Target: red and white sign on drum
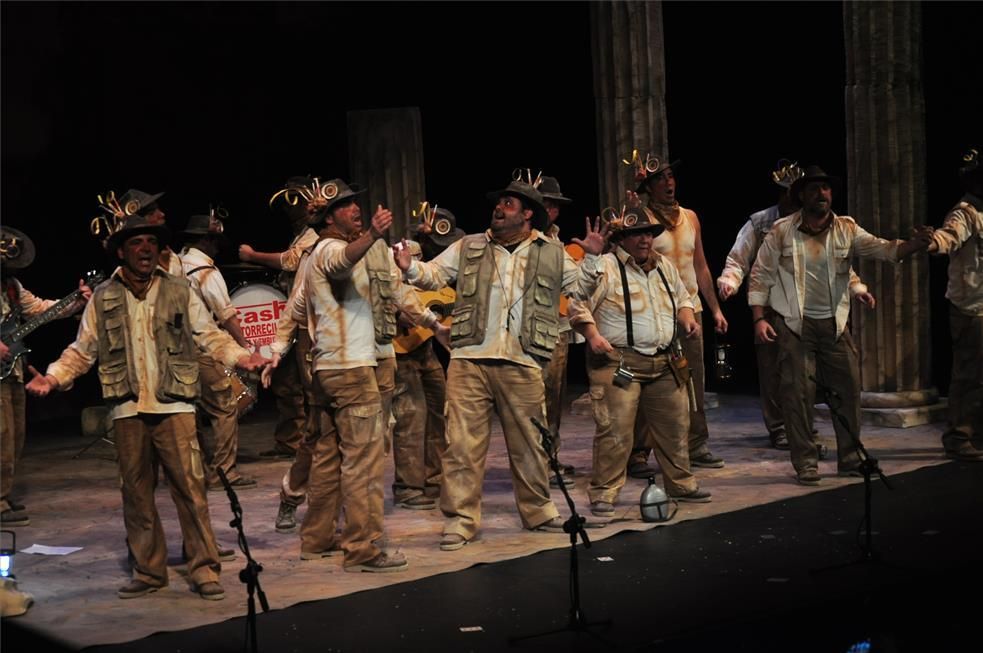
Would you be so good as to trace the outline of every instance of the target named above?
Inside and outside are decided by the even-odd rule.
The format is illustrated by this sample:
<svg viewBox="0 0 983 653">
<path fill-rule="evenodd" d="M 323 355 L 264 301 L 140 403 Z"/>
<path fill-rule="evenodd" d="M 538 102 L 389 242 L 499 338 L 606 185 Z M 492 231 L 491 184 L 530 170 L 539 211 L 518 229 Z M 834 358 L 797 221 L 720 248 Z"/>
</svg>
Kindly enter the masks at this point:
<svg viewBox="0 0 983 653">
<path fill-rule="evenodd" d="M 277 323 L 286 306 L 286 297 L 278 288 L 262 283 L 244 284 L 231 293 L 230 297 L 237 310 L 243 335 L 265 356 L 271 356 L 270 344 L 275 340 Z"/>
</svg>

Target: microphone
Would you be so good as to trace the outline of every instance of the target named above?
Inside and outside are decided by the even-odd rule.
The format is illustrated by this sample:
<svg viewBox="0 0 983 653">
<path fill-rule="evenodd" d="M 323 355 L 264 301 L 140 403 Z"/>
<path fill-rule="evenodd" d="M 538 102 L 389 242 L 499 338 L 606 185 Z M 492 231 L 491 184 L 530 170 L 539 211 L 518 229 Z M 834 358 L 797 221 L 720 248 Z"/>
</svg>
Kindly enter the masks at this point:
<svg viewBox="0 0 983 653">
<path fill-rule="evenodd" d="M 552 437 L 550 431 L 544 426 L 534 417 L 530 417 L 531 422 L 537 427 L 541 434 L 541 443 L 545 451 L 549 454 L 552 452 L 553 448 Z"/>
</svg>

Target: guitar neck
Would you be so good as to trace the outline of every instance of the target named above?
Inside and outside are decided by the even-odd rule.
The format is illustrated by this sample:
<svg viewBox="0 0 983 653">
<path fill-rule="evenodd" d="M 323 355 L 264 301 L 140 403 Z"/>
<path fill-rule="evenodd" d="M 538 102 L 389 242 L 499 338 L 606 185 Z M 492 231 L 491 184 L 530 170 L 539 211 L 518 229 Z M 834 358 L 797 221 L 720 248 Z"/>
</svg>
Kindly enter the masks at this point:
<svg viewBox="0 0 983 653">
<path fill-rule="evenodd" d="M 77 290 L 62 299 L 45 311 L 35 316 L 18 326 L 12 333 L 14 341 L 21 340 L 34 330 L 58 317 L 66 308 L 75 303 L 82 294 L 81 290 Z"/>
</svg>

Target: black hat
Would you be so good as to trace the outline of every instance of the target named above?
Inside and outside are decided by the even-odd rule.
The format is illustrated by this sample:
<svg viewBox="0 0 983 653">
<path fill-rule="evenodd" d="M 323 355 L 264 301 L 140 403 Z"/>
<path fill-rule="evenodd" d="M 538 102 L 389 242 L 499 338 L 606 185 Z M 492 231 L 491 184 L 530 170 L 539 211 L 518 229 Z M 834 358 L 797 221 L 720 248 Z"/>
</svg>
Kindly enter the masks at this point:
<svg viewBox="0 0 983 653">
<path fill-rule="evenodd" d="M 186 227 L 181 233 L 184 235 L 197 235 L 201 236 L 213 234 L 221 234 L 224 230 L 222 221 L 214 215 L 192 215 L 189 219 Z"/>
<path fill-rule="evenodd" d="M 681 158 L 667 164 L 668 159 L 649 159 L 646 163 L 644 168 L 638 168 L 636 175 L 636 180 L 637 184 L 636 193 L 647 193 L 646 185 L 652 179 L 660 175 L 667 169 L 671 169 L 675 172 L 681 164 Z M 640 175 L 644 170 L 644 176 Z"/>
<path fill-rule="evenodd" d="M 802 189 L 808 184 L 812 182 L 825 182 L 834 187 L 834 191 L 838 189 L 840 183 L 840 179 L 836 177 L 828 175 L 818 166 L 813 165 L 806 168 L 803 174 L 794 181 L 789 188 L 789 196 L 792 201 L 798 205 L 801 205 L 798 196 Z"/>
<path fill-rule="evenodd" d="M 366 192 L 367 189 L 362 188 L 356 183 L 349 184 L 337 178 L 321 183 L 316 178 L 312 185 L 300 189 L 301 195 L 307 199 L 310 213 L 309 226 L 317 226 L 323 223 L 327 214 L 336 204 Z"/>
<path fill-rule="evenodd" d="M 151 234 L 156 236 L 161 249 L 170 241 L 170 232 L 165 224 L 151 224 L 146 217 L 138 214 L 129 216 L 121 229 L 110 235 L 106 242 L 106 248 L 110 255 L 115 256 L 116 250 L 130 237 L 143 234 Z"/>
<path fill-rule="evenodd" d="M 0 258 L 7 269 L 22 269 L 28 267 L 34 260 L 36 251 L 33 243 L 29 237 L 19 230 L 4 225 L 0 230 Z"/>
<path fill-rule="evenodd" d="M 638 208 L 628 209 L 625 213 L 619 216 L 614 214 L 613 209 L 609 209 L 604 212 L 608 214 L 605 218 L 611 230 L 612 238 L 617 241 L 624 236 L 633 233 L 651 231 L 654 237 L 658 237 L 665 229 L 664 225 L 654 219 L 650 212 L 640 207 Z"/>
<path fill-rule="evenodd" d="M 163 193 L 150 194 L 136 189 L 130 189 L 120 198 L 119 203 L 127 215 L 131 215 L 143 212 L 146 208 L 155 203 L 165 194 Z"/>
<path fill-rule="evenodd" d="M 548 176 L 542 176 L 538 189 L 544 199 L 550 199 L 560 203 L 567 204 L 571 203 L 572 199 L 563 196 L 556 178 Z"/>
<path fill-rule="evenodd" d="M 549 225 L 548 215 L 543 204 L 543 196 L 535 187 L 522 181 L 512 181 L 506 188 L 488 193 L 486 197 L 493 203 L 498 201 L 503 196 L 514 196 L 525 200 L 533 212 L 531 226 L 540 231 L 545 231 Z"/>
<path fill-rule="evenodd" d="M 463 230 L 457 227 L 456 223 L 456 219 L 453 213 L 446 209 L 439 207 L 435 209 L 430 232 L 425 235 L 428 239 L 438 246 L 446 248 L 447 247 L 461 238 L 465 235 Z M 422 223 L 411 225 L 411 232 L 418 233 Z"/>
</svg>

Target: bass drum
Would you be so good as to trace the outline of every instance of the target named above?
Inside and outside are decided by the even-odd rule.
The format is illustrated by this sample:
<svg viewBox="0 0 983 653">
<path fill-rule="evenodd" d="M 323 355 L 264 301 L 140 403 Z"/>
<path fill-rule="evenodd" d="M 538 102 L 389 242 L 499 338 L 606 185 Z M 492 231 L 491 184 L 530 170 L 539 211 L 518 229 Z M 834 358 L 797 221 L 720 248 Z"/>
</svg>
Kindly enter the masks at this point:
<svg viewBox="0 0 983 653">
<path fill-rule="evenodd" d="M 236 307 L 241 329 L 245 338 L 265 357 L 269 358 L 272 354 L 270 346 L 275 339 L 277 323 L 286 307 L 286 295 L 279 289 L 267 283 L 246 282 L 239 285 L 230 293 L 232 304 Z"/>
</svg>

